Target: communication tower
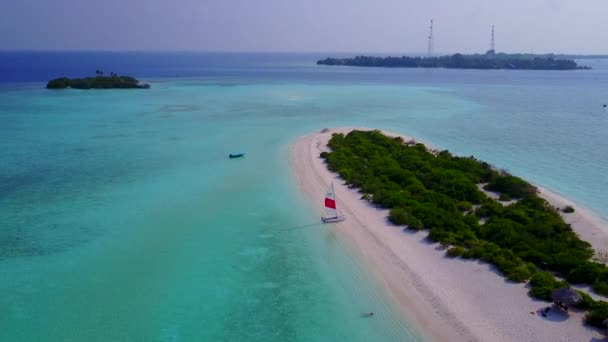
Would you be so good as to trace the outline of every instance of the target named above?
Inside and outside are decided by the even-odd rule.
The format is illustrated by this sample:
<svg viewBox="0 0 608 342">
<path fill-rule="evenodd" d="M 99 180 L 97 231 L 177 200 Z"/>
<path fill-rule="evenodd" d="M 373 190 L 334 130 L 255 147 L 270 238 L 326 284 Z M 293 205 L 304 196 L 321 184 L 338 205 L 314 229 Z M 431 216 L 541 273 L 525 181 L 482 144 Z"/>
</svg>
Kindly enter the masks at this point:
<svg viewBox="0 0 608 342">
<path fill-rule="evenodd" d="M 492 25 L 491 34 L 490 51 L 495 52 L 495 36 L 494 25 Z"/>
<path fill-rule="evenodd" d="M 427 56 L 431 57 L 434 53 L 434 43 L 433 24 L 433 19 L 431 19 L 430 22 L 429 32 L 428 41 L 427 52 Z"/>
</svg>

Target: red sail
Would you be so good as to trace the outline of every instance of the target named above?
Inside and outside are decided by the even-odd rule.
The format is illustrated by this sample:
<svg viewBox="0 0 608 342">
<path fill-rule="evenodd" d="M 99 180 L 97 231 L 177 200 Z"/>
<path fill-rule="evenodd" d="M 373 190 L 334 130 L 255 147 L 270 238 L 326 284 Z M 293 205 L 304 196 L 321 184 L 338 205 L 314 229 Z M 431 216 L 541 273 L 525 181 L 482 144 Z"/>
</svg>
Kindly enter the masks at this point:
<svg viewBox="0 0 608 342">
<path fill-rule="evenodd" d="M 325 198 L 325 207 L 333 209 L 336 209 L 336 205 L 335 200 L 329 198 Z"/>
</svg>

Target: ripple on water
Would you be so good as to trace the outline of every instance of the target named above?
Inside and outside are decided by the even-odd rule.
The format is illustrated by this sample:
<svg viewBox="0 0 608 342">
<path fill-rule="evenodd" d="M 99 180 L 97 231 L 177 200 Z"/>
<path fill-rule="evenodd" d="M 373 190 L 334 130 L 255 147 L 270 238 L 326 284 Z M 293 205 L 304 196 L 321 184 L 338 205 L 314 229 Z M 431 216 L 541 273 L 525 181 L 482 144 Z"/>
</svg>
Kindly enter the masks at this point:
<svg viewBox="0 0 608 342">
<path fill-rule="evenodd" d="M 195 105 L 191 105 L 186 104 L 182 105 L 167 105 L 163 106 L 160 108 L 160 112 L 168 113 L 183 112 L 189 112 L 198 110 L 202 107 Z"/>
<path fill-rule="evenodd" d="M 265 289 L 274 289 L 279 287 L 279 284 L 275 282 L 268 281 L 268 282 L 257 283 L 255 286 L 256 288 Z"/>
<path fill-rule="evenodd" d="M 98 135 L 95 135 L 91 137 L 94 139 L 108 139 L 125 138 L 129 136 L 127 134 L 119 133 L 117 134 Z"/>
<path fill-rule="evenodd" d="M 250 297 L 246 299 L 247 304 L 252 305 L 256 305 L 261 303 L 262 301 L 260 299 L 252 297 Z"/>
<path fill-rule="evenodd" d="M 159 337 L 160 341 L 179 341 L 180 339 L 179 329 L 177 325 L 174 323 L 172 323 L 167 326 L 161 329 L 160 335 Z"/>
<path fill-rule="evenodd" d="M 256 248 L 248 248 L 242 251 L 240 254 L 246 256 L 261 256 L 266 255 L 269 249 L 265 247 L 258 247 Z"/>
</svg>

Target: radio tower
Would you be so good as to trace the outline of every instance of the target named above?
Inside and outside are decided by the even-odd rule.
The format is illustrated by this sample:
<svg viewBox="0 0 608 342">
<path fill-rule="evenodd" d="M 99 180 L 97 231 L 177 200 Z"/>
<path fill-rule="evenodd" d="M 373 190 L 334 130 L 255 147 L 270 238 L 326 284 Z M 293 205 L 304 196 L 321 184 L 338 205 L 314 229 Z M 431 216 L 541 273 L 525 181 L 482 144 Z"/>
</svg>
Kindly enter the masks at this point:
<svg viewBox="0 0 608 342">
<path fill-rule="evenodd" d="M 434 45 L 433 26 L 433 19 L 431 19 L 430 22 L 429 34 L 428 38 L 427 55 L 429 57 L 431 57 L 433 55 L 434 51 Z"/>
<path fill-rule="evenodd" d="M 492 25 L 491 34 L 490 50 L 493 54 L 495 51 L 495 42 L 494 29 L 494 25 Z"/>
</svg>

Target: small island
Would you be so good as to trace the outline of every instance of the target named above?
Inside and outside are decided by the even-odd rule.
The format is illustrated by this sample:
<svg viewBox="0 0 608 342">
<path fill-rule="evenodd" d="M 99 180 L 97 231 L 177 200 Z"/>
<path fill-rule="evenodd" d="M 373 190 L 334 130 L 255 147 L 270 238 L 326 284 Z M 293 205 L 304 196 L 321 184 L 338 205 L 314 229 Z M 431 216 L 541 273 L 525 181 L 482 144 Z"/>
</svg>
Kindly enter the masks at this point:
<svg viewBox="0 0 608 342">
<path fill-rule="evenodd" d="M 109 76 L 105 76 L 102 70 L 96 70 L 96 77 L 76 78 L 71 79 L 66 77 L 57 78 L 47 82 L 46 89 L 63 89 L 67 88 L 80 89 L 146 89 L 151 88 L 149 84 L 142 83 L 138 80 L 130 76 L 120 76 L 111 72 Z"/>
<path fill-rule="evenodd" d="M 552 54 L 544 55 L 495 53 L 492 49 L 484 54 L 478 54 L 468 55 L 457 53 L 450 56 L 426 57 L 412 57 L 408 56 L 394 57 L 357 56 L 353 58 L 328 58 L 317 61 L 317 65 L 344 66 L 373 67 L 404 68 L 437 68 L 460 69 L 499 69 L 522 70 L 567 70 L 592 69 L 587 66 L 580 66 L 572 59 L 559 58 Z"/>
<path fill-rule="evenodd" d="M 593 259 L 594 251 L 589 243 L 582 240 L 564 220 L 556 208 L 539 196 L 537 188 L 522 179 L 502 171 L 497 171 L 487 163 L 472 157 L 455 156 L 447 151 L 436 151 L 414 140 L 406 141 L 400 137 L 389 137 L 378 131 L 352 131 L 348 134 L 334 133 L 328 143 L 329 150 L 320 154 L 330 171 L 337 173 L 351 189 L 358 189 L 362 199 L 376 207 L 389 210 L 388 221 L 409 231 L 429 230 L 427 239 L 443 246 L 448 257 L 481 260 L 493 265 L 504 277 L 513 282 L 528 282 L 530 297 L 551 302 L 557 290 L 568 289 L 580 298 L 574 307 L 578 310 L 586 311 L 585 323 L 602 329 L 608 316 L 608 302 L 594 299 L 584 291 L 572 290 L 570 284 L 586 285 L 597 294 L 608 295 L 608 266 Z M 488 195 L 505 195 L 504 200 L 497 200 Z"/>
</svg>

